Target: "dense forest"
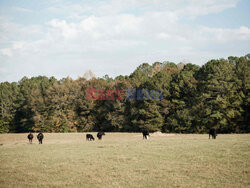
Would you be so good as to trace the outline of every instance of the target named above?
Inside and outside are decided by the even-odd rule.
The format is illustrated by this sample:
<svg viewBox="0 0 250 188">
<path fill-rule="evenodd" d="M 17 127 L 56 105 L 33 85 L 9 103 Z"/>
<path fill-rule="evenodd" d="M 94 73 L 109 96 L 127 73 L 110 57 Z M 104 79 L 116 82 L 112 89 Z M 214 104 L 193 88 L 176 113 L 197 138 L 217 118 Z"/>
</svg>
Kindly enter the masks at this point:
<svg viewBox="0 0 250 188">
<path fill-rule="evenodd" d="M 97 131 L 101 130 L 106 131 L 117 131 L 136 132 L 146 128 L 150 131 L 156 131 L 182 133 L 205 133 L 209 128 L 214 127 L 221 133 L 250 133 L 250 123 L 249 109 L 250 99 L 249 95 L 250 83 L 250 54 L 243 57 L 235 57 L 231 56 L 226 59 L 212 60 L 208 62 L 201 67 L 190 63 L 186 64 L 181 63 L 177 64 L 170 62 L 156 62 L 151 65 L 147 63 L 143 63 L 132 73 L 128 76 L 124 76 L 120 75 L 115 78 L 111 78 L 107 75 L 102 78 L 96 78 L 92 76 L 89 80 L 85 75 L 75 80 L 68 77 L 58 80 L 53 77 L 49 77 L 41 76 L 29 78 L 25 77 L 18 82 L 4 82 L 0 84 L 0 133 L 17 132 L 35 132 L 39 131 L 48 132 L 68 132 Z M 126 95 L 119 100 L 88 100 L 86 97 L 88 88 L 94 88 L 104 92 L 112 90 L 117 91 L 126 91 L 118 94 L 125 95 L 128 88 L 134 88 L 138 91 L 147 90 L 162 90 L 162 98 L 159 100 L 126 100 Z M 118 95 L 116 91 L 113 95 Z"/>
</svg>

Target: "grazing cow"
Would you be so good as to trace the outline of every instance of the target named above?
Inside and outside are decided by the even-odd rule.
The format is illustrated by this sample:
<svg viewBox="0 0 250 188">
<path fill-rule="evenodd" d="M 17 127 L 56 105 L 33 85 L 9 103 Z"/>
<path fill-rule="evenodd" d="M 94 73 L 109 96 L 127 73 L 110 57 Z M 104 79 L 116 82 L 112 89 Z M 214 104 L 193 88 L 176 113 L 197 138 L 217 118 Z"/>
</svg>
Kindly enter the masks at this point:
<svg viewBox="0 0 250 188">
<path fill-rule="evenodd" d="M 143 136 L 143 140 L 144 138 L 147 139 L 149 139 L 147 138 L 151 135 L 149 135 L 149 131 L 147 130 L 143 130 L 142 132 Z"/>
<path fill-rule="evenodd" d="M 105 133 L 103 132 L 98 132 L 97 135 L 98 139 L 101 140 L 103 135 L 105 135 Z"/>
<path fill-rule="evenodd" d="M 33 136 L 32 132 L 31 134 L 30 132 L 27 137 L 29 139 L 29 143 L 32 144 Z"/>
<path fill-rule="evenodd" d="M 40 132 L 37 136 L 37 138 L 39 142 L 39 144 L 42 144 L 42 141 L 44 137 L 44 135 Z"/>
<path fill-rule="evenodd" d="M 86 140 L 90 141 L 94 140 L 93 141 L 95 140 L 93 136 L 94 135 L 88 134 L 86 134 Z"/>
<path fill-rule="evenodd" d="M 210 138 L 210 134 L 214 140 L 215 139 L 216 139 L 217 134 L 216 133 L 216 129 L 212 128 L 209 130 L 209 140 Z"/>
</svg>

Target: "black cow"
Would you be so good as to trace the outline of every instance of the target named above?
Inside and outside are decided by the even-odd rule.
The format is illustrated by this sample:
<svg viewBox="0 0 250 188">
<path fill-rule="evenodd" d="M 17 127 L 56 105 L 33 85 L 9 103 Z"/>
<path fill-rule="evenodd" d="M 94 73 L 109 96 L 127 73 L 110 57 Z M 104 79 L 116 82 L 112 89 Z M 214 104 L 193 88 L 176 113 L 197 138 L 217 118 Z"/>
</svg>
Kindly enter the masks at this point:
<svg viewBox="0 0 250 188">
<path fill-rule="evenodd" d="M 101 140 L 103 135 L 105 135 L 105 133 L 103 132 L 98 132 L 97 135 L 98 139 Z"/>
<path fill-rule="evenodd" d="M 88 134 L 86 134 L 86 140 L 90 141 L 94 140 L 93 141 L 95 140 L 93 136 L 94 135 Z"/>
<path fill-rule="evenodd" d="M 143 140 L 144 138 L 147 139 L 149 139 L 147 138 L 151 135 L 149 135 L 149 131 L 147 130 L 143 130 L 142 132 L 143 136 Z"/>
<path fill-rule="evenodd" d="M 44 135 L 40 132 L 37 136 L 37 138 L 39 142 L 39 144 L 42 144 L 42 141 L 44 137 Z"/>
<path fill-rule="evenodd" d="M 216 129 L 212 128 L 209 130 L 209 140 L 210 138 L 210 134 L 214 140 L 215 139 L 216 139 L 217 134 L 216 133 Z"/>
<path fill-rule="evenodd" d="M 33 137 L 34 137 L 32 133 L 29 133 L 27 137 L 29 139 L 29 143 L 32 144 Z"/>
</svg>

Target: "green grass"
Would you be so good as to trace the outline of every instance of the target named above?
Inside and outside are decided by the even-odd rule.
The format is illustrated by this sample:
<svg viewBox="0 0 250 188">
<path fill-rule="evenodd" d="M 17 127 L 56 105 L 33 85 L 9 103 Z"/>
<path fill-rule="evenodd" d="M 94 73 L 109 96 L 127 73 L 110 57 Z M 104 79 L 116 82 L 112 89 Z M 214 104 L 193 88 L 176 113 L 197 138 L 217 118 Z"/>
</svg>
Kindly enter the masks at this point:
<svg viewBox="0 0 250 188">
<path fill-rule="evenodd" d="M 83 133 L 49 133 L 45 135 L 44 144 L 39 145 L 36 136 L 32 144 L 28 144 L 27 134 L 0 134 L 0 187 L 108 187 L 250 187 L 250 134 L 245 134 L 239 135 L 235 134 L 223 135 L 218 135 L 217 140 L 209 140 L 207 135 L 189 134 L 191 135 L 169 135 L 155 134 L 151 136 L 149 140 L 143 140 L 141 134 L 133 133 L 106 133 L 102 141 L 87 142 Z"/>
</svg>

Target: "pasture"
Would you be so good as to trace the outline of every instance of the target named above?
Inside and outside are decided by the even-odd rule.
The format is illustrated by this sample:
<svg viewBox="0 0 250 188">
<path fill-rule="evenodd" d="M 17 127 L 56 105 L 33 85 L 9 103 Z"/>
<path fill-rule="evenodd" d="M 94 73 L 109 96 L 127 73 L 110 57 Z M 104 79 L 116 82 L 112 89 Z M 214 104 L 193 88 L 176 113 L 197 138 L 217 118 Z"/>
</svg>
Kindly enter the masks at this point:
<svg viewBox="0 0 250 188">
<path fill-rule="evenodd" d="M 250 134 L 245 134 L 239 135 L 235 134 L 223 135 L 219 134 L 216 140 L 208 139 L 208 135 L 188 134 L 181 135 L 177 134 L 163 134 L 157 133 L 150 136 L 149 140 L 142 140 L 142 133 L 107 133 L 100 142 L 96 137 L 96 133 L 92 133 L 96 140 L 87 142 L 85 137 L 86 133 L 44 133 L 43 145 L 39 145 L 35 133 L 32 145 L 28 143 L 27 134 L 0 134 L 0 187 L 108 187 L 250 187 Z"/>
</svg>

